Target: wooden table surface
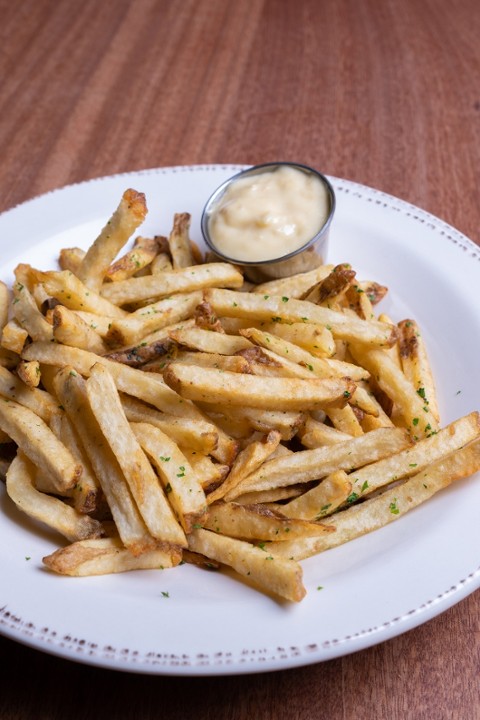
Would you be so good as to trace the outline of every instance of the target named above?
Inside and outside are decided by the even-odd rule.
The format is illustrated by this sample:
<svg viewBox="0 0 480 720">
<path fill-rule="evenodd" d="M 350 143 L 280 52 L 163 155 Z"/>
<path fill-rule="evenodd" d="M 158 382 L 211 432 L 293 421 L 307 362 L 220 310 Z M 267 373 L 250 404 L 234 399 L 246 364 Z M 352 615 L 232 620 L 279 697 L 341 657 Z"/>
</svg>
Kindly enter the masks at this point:
<svg viewBox="0 0 480 720">
<path fill-rule="evenodd" d="M 0 211 L 64 184 L 125 171 L 182 164 L 255 163 L 280 159 L 303 161 L 331 174 L 378 188 L 432 212 L 480 244 L 480 4 L 475 0 L 91 0 L 0 0 Z M 35 718 L 190 718 L 338 720 L 480 718 L 480 594 L 476 592 L 434 620 L 397 638 L 361 652 L 321 664 L 266 674 L 218 678 L 171 678 L 126 674 L 72 663 L 0 638 L 0 717 L 4 720 Z"/>
</svg>

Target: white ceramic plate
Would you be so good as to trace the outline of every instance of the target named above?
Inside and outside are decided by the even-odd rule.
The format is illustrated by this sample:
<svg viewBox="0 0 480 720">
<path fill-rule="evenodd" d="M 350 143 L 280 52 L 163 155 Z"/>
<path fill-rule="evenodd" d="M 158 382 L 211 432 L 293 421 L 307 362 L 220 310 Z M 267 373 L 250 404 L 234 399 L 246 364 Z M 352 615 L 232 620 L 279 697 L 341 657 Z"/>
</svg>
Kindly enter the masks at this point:
<svg viewBox="0 0 480 720">
<path fill-rule="evenodd" d="M 62 544 L 56 536 L 35 526 L 12 506 L 0 485 L 0 562 L 2 570 L 0 597 L 0 632 L 17 641 L 68 659 L 119 670 L 157 674 L 196 675 L 233 674 L 283 669 L 323 661 L 385 641 L 428 620 L 460 601 L 480 585 L 479 478 L 474 476 L 450 488 L 390 526 L 302 563 L 308 596 L 298 605 L 278 603 L 225 574 L 204 572 L 188 565 L 165 571 L 145 571 L 82 579 L 61 578 L 42 569 L 41 558 Z M 379 280 L 391 289 L 381 308 L 396 320 L 414 315 L 423 327 L 438 384 L 444 424 L 480 406 L 480 387 L 477 370 L 480 353 L 480 312 L 476 295 L 480 274 L 480 250 L 464 236 L 431 215 L 383 193 L 332 177 L 339 205 L 331 232 L 330 262 L 350 261 L 360 278 Z M 28 202 L 0 216 L 3 280 L 11 282 L 13 268 L 20 260 L 44 269 L 54 267 L 60 246 L 88 246 L 116 206 L 123 191 L 129 186 L 146 193 L 149 215 L 142 233 L 168 233 L 174 212 L 192 212 L 192 238 L 200 243 L 199 218 L 204 203 L 216 186 L 240 168 L 236 166 L 197 166 L 152 170 L 100 179 L 64 188 Z"/>
</svg>

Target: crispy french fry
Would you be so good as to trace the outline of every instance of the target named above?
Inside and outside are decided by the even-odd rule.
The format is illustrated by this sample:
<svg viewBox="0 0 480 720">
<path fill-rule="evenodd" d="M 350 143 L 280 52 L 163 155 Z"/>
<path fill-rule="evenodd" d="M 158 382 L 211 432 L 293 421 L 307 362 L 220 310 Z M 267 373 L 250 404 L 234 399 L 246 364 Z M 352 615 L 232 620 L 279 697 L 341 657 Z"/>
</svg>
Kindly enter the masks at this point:
<svg viewBox="0 0 480 720">
<path fill-rule="evenodd" d="M 191 217 L 190 213 L 175 213 L 173 227 L 168 239 L 169 248 L 173 263 L 173 268 L 178 269 L 195 265 L 195 261 L 189 236 Z"/>
<path fill-rule="evenodd" d="M 86 252 L 78 247 L 74 247 L 72 248 L 61 248 L 59 255 L 59 265 L 61 270 L 66 270 L 77 274 L 79 268 L 85 256 Z"/>
<path fill-rule="evenodd" d="M 347 474 L 343 470 L 339 470 L 322 479 L 320 483 L 300 496 L 281 506 L 281 512 L 287 517 L 318 521 L 331 514 L 348 500 L 352 492 L 352 484 Z"/>
<path fill-rule="evenodd" d="M 216 288 L 205 290 L 204 297 L 217 314 L 233 317 L 247 318 L 254 320 L 292 323 L 303 322 L 324 325 L 330 330 L 335 338 L 348 341 L 355 341 L 365 346 L 388 347 L 394 344 L 397 338 L 397 327 L 374 320 L 367 321 L 325 308 L 314 305 L 306 301 L 297 300 L 288 296 L 260 295 L 256 293 L 244 293 Z"/>
<path fill-rule="evenodd" d="M 389 489 L 378 495 L 355 505 L 323 521 L 326 525 L 331 524 L 335 527 L 335 532 L 318 538 L 305 538 L 300 540 L 269 544 L 268 551 L 283 557 L 293 558 L 300 560 L 322 551 L 350 541 L 360 536 L 381 528 L 398 519 L 410 510 L 418 506 L 449 485 L 480 470 L 480 441 L 478 440 L 451 454 L 426 468 L 401 484 Z"/>
<path fill-rule="evenodd" d="M 186 533 L 190 532 L 195 522 L 200 521 L 206 510 L 206 497 L 195 471 L 176 443 L 158 428 L 147 423 L 132 423 L 131 427 L 138 442 L 155 467 L 162 482 L 169 501 L 183 528 Z"/>
<path fill-rule="evenodd" d="M 437 424 L 440 422 L 440 416 L 434 379 L 424 340 L 417 322 L 413 320 L 403 320 L 398 324 L 400 331 L 400 338 L 399 345 L 402 368 L 405 375 L 413 385 L 416 391 L 427 405 Z"/>
<path fill-rule="evenodd" d="M 354 384 L 349 378 L 314 378 L 307 380 L 292 378 L 264 378 L 207 368 L 198 369 L 194 366 L 172 363 L 164 372 L 164 380 L 183 397 L 187 399 L 213 403 L 275 409 L 298 410 L 314 407 L 340 406 L 345 404 L 346 400 L 354 391 Z"/>
<path fill-rule="evenodd" d="M 131 250 L 110 265 L 105 273 L 105 280 L 118 281 L 127 279 L 150 265 L 159 252 L 159 245 L 156 238 L 145 238 L 140 236 L 135 239 L 134 246 Z"/>
<path fill-rule="evenodd" d="M 43 562 L 49 569 L 59 574 L 78 577 L 91 576 L 143 569 L 163 569 L 177 566 L 181 561 L 181 552 L 177 547 L 161 544 L 155 548 L 144 552 L 139 555 L 135 555 L 122 545 L 121 541 L 117 538 L 103 538 L 96 540 L 84 540 L 76 542 L 64 548 L 59 549 L 50 555 L 44 557 Z"/>
<path fill-rule="evenodd" d="M 189 549 L 202 554 L 211 559 L 230 566 L 240 574 L 252 581 L 265 590 L 288 600 L 298 602 L 304 597 L 306 592 L 302 580 L 302 568 L 293 560 L 275 558 L 271 553 L 265 553 L 262 549 L 245 542 L 202 529 L 195 529 L 189 536 Z"/>
<path fill-rule="evenodd" d="M 56 342 L 84 349 L 99 354 L 104 354 L 107 350 L 107 346 L 98 333 L 75 312 L 62 305 L 58 305 L 52 310 L 53 332 L 53 336 Z"/>
<path fill-rule="evenodd" d="M 117 208 L 104 228 L 88 250 L 79 267 L 77 273 L 81 281 L 89 288 L 96 291 L 100 289 L 106 272 L 120 250 L 143 221 L 148 213 L 144 194 L 128 188 L 124 193 Z"/>
<path fill-rule="evenodd" d="M 221 333 L 208 331 L 198 327 L 190 327 L 188 328 L 180 328 L 170 332 L 170 337 L 180 345 L 202 352 L 208 352 L 225 355 L 232 355 L 239 351 L 252 347 L 251 343 L 245 338 L 232 336 Z"/>
<path fill-rule="evenodd" d="M 20 379 L 30 388 L 35 388 L 39 386 L 41 372 L 39 363 L 36 361 L 20 361 L 17 366 L 16 371 Z"/>
<path fill-rule="evenodd" d="M 94 537 L 100 537 L 103 533 L 101 522 L 81 514 L 60 500 L 38 491 L 34 486 L 34 467 L 25 454 L 20 451 L 12 462 L 6 474 L 7 493 L 17 506 L 21 510 L 31 517 L 58 531 L 70 541 Z"/>
<path fill-rule="evenodd" d="M 28 332 L 25 328 L 21 326 L 17 320 L 12 319 L 3 326 L 1 340 L 2 349 L 4 349 L 13 353 L 21 353 L 25 345 L 25 343 L 28 337 Z"/>
<path fill-rule="evenodd" d="M 257 504 L 248 506 L 235 503 L 217 502 L 210 506 L 207 516 L 201 520 L 202 527 L 227 536 L 247 540 L 268 540 L 273 542 L 301 537 L 317 537 L 327 532 L 334 532 L 334 527 L 285 516 L 262 505 Z"/>
<path fill-rule="evenodd" d="M 85 382 L 78 373 L 67 367 L 56 374 L 54 381 L 56 392 L 76 430 L 105 496 L 120 537 L 127 548 L 135 555 L 157 548 L 157 542 L 148 531 L 142 518 L 134 502 L 125 478 L 113 453 L 107 444 L 88 402 Z"/>
<path fill-rule="evenodd" d="M 58 439 L 41 418 L 28 408 L 4 397 L 0 401 L 0 428 L 12 438 L 34 464 L 40 467 L 50 476 L 53 487 L 60 493 L 73 487 L 80 478 L 82 469 L 70 452 Z"/>
<path fill-rule="evenodd" d="M 234 500 L 238 495 L 248 492 L 268 489 L 272 487 L 283 487 L 312 480 L 318 480 L 338 470 L 350 471 L 408 447 L 411 443 L 406 432 L 398 428 L 382 428 L 348 441 L 316 449 L 299 451 L 290 455 L 265 462 L 258 470 L 247 477 L 225 496 L 225 500 Z"/>
<path fill-rule="evenodd" d="M 208 263 L 210 264 L 184 268 L 170 272 L 165 272 L 140 278 L 132 278 L 114 283 L 105 284 L 101 292 L 104 299 L 119 306 L 152 298 L 159 298 L 169 296 L 175 293 L 191 292 L 210 287 L 240 287 L 243 282 L 243 277 L 234 266 L 224 263 Z"/>
<path fill-rule="evenodd" d="M 0 366 L 0 395 L 15 401 L 31 410 L 48 424 L 52 415 L 58 411 L 58 403 L 54 397 L 44 390 L 27 386 L 24 382 L 7 369 Z"/>
<path fill-rule="evenodd" d="M 323 265 L 311 271 L 294 275 L 290 277 L 270 281 L 257 285 L 252 289 L 254 293 L 283 296 L 287 296 L 291 298 L 300 298 L 316 284 L 326 278 L 333 269 L 334 265 Z"/>
<path fill-rule="evenodd" d="M 12 309 L 14 317 L 20 325 L 27 331 L 29 336 L 34 340 L 43 341 L 51 341 L 53 338 L 53 328 L 46 320 L 39 310 L 35 301 L 27 286 L 18 281 L 14 284 L 13 291 L 14 298 L 12 304 Z"/>
<path fill-rule="evenodd" d="M 186 539 L 175 517 L 157 478 L 147 458 L 130 427 L 125 415 L 113 378 L 104 366 L 97 364 L 92 368 L 90 376 L 86 383 L 86 391 L 90 406 L 105 438 L 116 457 L 146 525 L 153 537 L 159 540 L 185 546 Z"/>
<path fill-rule="evenodd" d="M 42 283 L 47 293 L 58 300 L 64 306 L 72 310 L 92 313 L 97 315 L 118 318 L 125 317 L 127 313 L 101 296 L 82 282 L 76 275 L 69 271 L 52 271 L 42 272 L 38 270 L 32 270 L 35 280 Z"/>
</svg>

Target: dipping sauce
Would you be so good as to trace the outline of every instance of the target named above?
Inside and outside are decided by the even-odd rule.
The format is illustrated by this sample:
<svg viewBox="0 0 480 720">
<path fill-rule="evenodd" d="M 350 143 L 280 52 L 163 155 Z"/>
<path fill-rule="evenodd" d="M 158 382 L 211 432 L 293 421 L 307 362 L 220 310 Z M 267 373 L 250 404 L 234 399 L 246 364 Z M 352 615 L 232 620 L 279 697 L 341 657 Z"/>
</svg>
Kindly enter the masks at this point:
<svg viewBox="0 0 480 720">
<path fill-rule="evenodd" d="M 280 165 L 274 169 L 248 175 L 230 183 L 212 207 L 208 221 L 208 230 L 212 243 L 221 254 L 240 262 L 262 262 L 281 258 L 301 248 L 317 235 L 329 217 L 331 205 L 327 188 L 316 175 L 288 165 Z"/>
</svg>

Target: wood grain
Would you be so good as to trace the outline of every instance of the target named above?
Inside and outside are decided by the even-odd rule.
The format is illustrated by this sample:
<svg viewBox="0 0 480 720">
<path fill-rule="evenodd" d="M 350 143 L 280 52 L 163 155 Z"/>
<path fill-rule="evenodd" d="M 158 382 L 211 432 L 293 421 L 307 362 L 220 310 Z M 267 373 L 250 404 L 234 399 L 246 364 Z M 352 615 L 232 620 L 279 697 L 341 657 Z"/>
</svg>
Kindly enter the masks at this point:
<svg viewBox="0 0 480 720">
<path fill-rule="evenodd" d="M 0 0 L 0 211 L 64 184 L 125 171 L 180 164 L 253 163 L 282 159 L 308 162 L 326 173 L 367 184 L 407 200 L 442 218 L 480 244 L 480 7 L 477 0 L 159 0 L 16 0 Z M 290 671 L 241 677 L 190 679 L 125 675 L 60 660 L 1 638 L 0 649 L 3 669 L 0 696 L 0 718 L 141 718 L 255 720 L 374 719 L 433 720 L 480 718 L 480 593 L 476 593 L 431 622 L 389 642 L 338 660 Z"/>
</svg>

